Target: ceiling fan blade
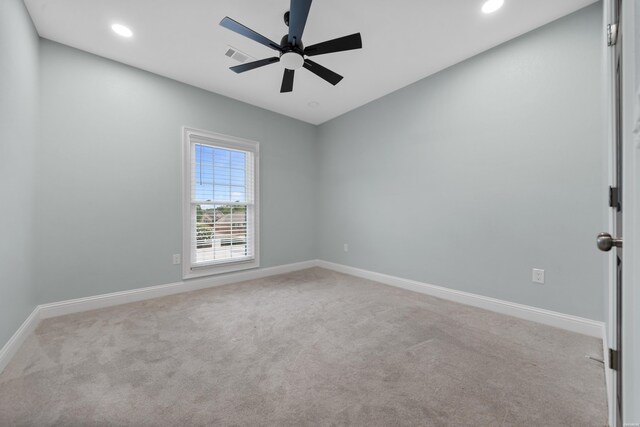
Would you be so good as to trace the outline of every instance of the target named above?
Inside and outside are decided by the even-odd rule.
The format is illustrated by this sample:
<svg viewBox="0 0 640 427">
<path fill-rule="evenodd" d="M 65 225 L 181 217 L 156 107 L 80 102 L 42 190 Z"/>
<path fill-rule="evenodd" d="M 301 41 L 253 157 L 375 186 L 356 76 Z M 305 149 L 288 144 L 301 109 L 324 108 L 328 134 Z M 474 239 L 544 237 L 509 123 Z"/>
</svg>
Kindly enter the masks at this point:
<svg viewBox="0 0 640 427">
<path fill-rule="evenodd" d="M 306 69 L 312 72 L 323 79 L 335 86 L 344 78 L 340 75 L 312 61 L 308 59 L 306 59 L 303 65 Z"/>
<path fill-rule="evenodd" d="M 288 39 L 289 43 L 296 45 L 300 44 L 310 9 L 312 0 L 291 0 L 290 4 L 289 27 Z"/>
<path fill-rule="evenodd" d="M 282 50 L 281 46 L 247 27 L 228 17 L 225 17 L 220 23 L 220 25 L 228 29 L 246 37 L 273 49 L 281 52 Z"/>
<path fill-rule="evenodd" d="M 280 93 L 292 92 L 293 88 L 295 70 L 285 69 L 284 72 L 282 84 Z"/>
<path fill-rule="evenodd" d="M 337 52 L 362 48 L 362 42 L 360 33 L 356 33 L 354 34 L 338 38 L 309 46 L 304 49 L 304 54 L 308 56 L 312 56 Z"/>
<path fill-rule="evenodd" d="M 270 58 L 264 59 L 231 67 L 229 68 L 233 71 L 237 73 L 241 73 L 271 64 L 281 61 L 279 57 L 272 57 Z"/>
</svg>

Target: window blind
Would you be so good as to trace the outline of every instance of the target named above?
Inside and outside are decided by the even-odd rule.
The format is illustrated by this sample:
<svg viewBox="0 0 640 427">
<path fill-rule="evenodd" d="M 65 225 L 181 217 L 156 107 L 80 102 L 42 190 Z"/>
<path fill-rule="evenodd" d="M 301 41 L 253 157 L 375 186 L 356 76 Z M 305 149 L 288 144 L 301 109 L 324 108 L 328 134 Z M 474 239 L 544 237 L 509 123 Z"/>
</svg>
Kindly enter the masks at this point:
<svg viewBox="0 0 640 427">
<path fill-rule="evenodd" d="M 238 144 L 228 141 L 218 141 L 198 136 L 190 135 L 191 172 L 190 187 L 191 233 L 190 246 L 191 254 L 190 261 L 192 270 L 226 264 L 245 262 L 255 259 L 256 237 L 255 150 L 245 144 Z"/>
</svg>

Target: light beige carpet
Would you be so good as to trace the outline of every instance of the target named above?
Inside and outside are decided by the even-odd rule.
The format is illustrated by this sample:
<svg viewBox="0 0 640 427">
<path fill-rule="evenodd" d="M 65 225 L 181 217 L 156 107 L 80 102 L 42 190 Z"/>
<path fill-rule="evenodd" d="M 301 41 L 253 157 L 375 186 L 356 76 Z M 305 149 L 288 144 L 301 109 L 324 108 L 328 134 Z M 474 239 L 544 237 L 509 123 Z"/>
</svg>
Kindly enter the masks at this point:
<svg viewBox="0 0 640 427">
<path fill-rule="evenodd" d="M 586 354 L 602 357 L 599 340 L 398 289 L 317 268 L 300 272 L 46 320 L 42 322 L 0 377 L 0 425 L 120 426 L 261 425 L 353 425 L 598 426 L 607 424 L 603 365 L 585 358 Z"/>
</svg>

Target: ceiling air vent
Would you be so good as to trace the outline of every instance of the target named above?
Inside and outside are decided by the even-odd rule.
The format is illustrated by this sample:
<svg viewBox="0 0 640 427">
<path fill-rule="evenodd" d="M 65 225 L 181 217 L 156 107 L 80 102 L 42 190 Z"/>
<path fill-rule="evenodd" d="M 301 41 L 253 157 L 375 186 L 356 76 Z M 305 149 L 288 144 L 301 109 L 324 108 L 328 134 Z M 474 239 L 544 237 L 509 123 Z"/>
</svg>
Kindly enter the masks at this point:
<svg viewBox="0 0 640 427">
<path fill-rule="evenodd" d="M 227 46 L 227 50 L 225 54 L 226 56 L 231 58 L 240 63 L 250 62 L 250 60 L 255 60 L 252 57 L 242 52 L 231 46 Z"/>
</svg>

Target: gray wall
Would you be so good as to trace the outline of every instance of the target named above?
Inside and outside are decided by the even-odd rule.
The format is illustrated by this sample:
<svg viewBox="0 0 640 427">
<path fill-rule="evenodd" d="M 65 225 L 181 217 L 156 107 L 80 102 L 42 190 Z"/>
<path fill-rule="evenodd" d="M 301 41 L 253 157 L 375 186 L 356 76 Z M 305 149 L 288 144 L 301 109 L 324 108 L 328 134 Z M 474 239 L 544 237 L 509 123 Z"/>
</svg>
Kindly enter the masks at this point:
<svg viewBox="0 0 640 427">
<path fill-rule="evenodd" d="M 594 234 L 606 228 L 604 200 L 606 177 L 602 155 L 603 131 L 602 92 L 601 7 L 598 3 L 439 73 L 320 126 L 319 137 L 318 255 L 321 259 L 602 321 L 605 256 L 595 250 Z M 546 269 L 546 285 L 531 283 L 532 267 Z M 343 252 L 343 243 L 349 243 L 349 253 Z"/>
<path fill-rule="evenodd" d="M 38 193 L 39 209 L 44 220 L 38 223 L 38 277 L 40 302 L 49 302 L 180 281 L 181 267 L 172 265 L 172 254 L 181 252 L 181 127 L 185 125 L 259 141 L 261 154 L 261 266 L 266 267 L 312 259 L 315 255 L 313 226 L 314 220 L 313 144 L 316 134 L 316 127 L 301 122 L 49 41 L 41 40 L 42 144 L 40 160 L 41 184 Z"/>
<path fill-rule="evenodd" d="M 33 245 L 34 204 L 38 131 L 38 37 L 22 1 L 18 0 L 1 0 L 0 5 L 0 199 L 2 203 L 0 209 L 0 349 L 35 307 L 34 278 L 32 273 L 35 263 Z"/>
</svg>

